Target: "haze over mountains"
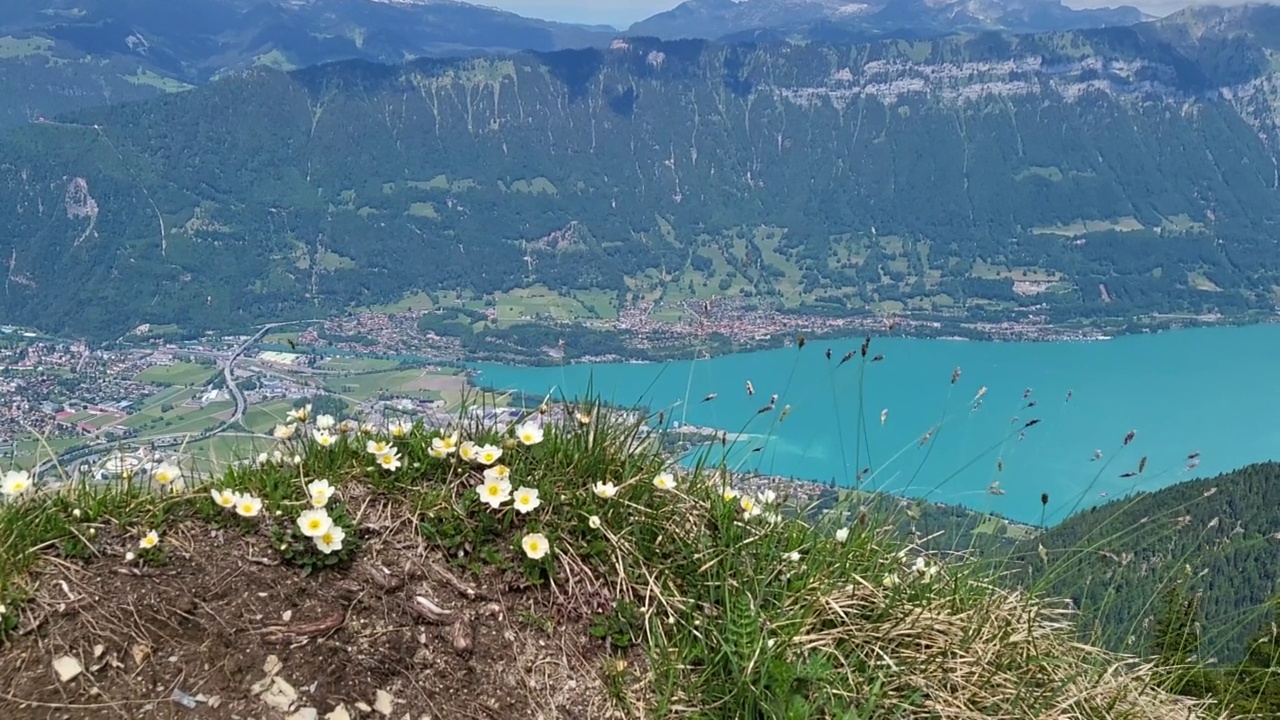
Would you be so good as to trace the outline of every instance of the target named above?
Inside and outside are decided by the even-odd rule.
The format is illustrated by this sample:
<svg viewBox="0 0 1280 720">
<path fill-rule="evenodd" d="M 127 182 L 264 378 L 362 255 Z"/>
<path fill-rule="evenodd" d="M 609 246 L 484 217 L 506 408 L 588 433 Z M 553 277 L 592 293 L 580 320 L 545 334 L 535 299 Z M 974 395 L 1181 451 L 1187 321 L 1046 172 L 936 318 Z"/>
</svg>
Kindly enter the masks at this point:
<svg viewBox="0 0 1280 720">
<path fill-rule="evenodd" d="M 1064 320 L 1169 312 L 1243 314 L 1271 309 L 1280 271 L 1274 224 L 1280 216 L 1277 176 L 1276 8 L 1202 9 L 1153 25 L 1016 36 L 990 34 L 917 41 L 744 45 L 619 39 L 610 48 L 457 60 L 420 60 L 398 67 L 346 62 L 287 74 L 264 68 L 145 103 L 111 106 L 24 128 L 0 139 L 0 255 L 9 261 L 0 313 L 16 322 L 104 339 L 143 321 L 191 328 L 228 327 L 394 300 L 408 291 L 450 289 L 482 294 L 538 283 L 564 292 L 601 292 L 612 300 L 724 296 L 839 313 L 892 301 L 917 310 L 998 318 L 1029 311 Z"/>
</svg>

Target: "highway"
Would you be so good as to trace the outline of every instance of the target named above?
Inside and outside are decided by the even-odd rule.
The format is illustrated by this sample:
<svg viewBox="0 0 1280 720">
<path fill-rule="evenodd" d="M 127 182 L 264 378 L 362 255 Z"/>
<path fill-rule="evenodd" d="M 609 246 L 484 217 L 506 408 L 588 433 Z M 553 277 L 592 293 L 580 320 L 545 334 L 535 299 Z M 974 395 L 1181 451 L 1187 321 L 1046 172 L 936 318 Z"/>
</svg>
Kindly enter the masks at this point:
<svg viewBox="0 0 1280 720">
<path fill-rule="evenodd" d="M 261 326 L 255 334 L 233 349 L 221 362 L 225 384 L 235 403 L 235 409 L 231 417 L 217 426 L 195 435 L 186 434 L 137 439 L 146 442 L 156 449 L 178 447 L 203 440 L 227 431 L 240 424 L 247 410 L 247 401 L 243 391 L 236 384 L 233 373 L 236 361 L 255 343 L 274 328 L 304 322 L 314 322 L 314 319 L 271 323 Z M 90 459 L 95 460 L 117 449 L 117 444 L 104 444 L 76 447 L 43 462 L 35 469 L 38 477 L 60 466 L 64 472 L 75 464 Z"/>
</svg>

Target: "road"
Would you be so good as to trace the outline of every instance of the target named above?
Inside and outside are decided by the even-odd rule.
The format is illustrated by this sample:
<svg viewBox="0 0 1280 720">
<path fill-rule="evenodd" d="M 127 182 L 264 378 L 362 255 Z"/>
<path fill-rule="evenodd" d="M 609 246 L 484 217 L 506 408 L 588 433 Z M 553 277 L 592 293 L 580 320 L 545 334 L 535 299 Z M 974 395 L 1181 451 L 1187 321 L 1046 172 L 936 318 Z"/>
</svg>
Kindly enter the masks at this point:
<svg viewBox="0 0 1280 720">
<path fill-rule="evenodd" d="M 247 401 L 243 391 L 239 389 L 232 374 L 236 361 L 255 343 L 274 328 L 298 323 L 315 322 L 315 320 L 299 320 L 272 323 L 261 326 L 255 334 L 233 349 L 222 362 L 222 367 L 225 384 L 235 403 L 235 410 L 230 418 L 219 425 L 195 435 L 157 436 L 153 438 L 140 438 L 156 449 L 169 448 L 200 441 L 227 431 L 239 424 L 247 411 Z M 42 475 L 56 467 L 61 467 L 64 472 L 74 463 L 101 457 L 115 450 L 117 445 L 105 444 L 73 448 L 56 457 L 45 461 L 38 466 L 36 475 Z"/>
</svg>

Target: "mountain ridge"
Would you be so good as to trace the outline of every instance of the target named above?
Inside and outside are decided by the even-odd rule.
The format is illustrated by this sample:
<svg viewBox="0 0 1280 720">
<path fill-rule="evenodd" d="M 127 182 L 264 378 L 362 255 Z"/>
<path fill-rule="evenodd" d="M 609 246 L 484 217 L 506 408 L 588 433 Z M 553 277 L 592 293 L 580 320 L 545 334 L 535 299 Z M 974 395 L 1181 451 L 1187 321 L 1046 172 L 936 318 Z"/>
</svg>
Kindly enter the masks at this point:
<svg viewBox="0 0 1280 720">
<path fill-rule="evenodd" d="M 1242 315 L 1271 309 L 1279 262 L 1267 227 L 1279 217 L 1274 119 L 1263 92 L 1245 96 L 1236 88 L 1274 82 L 1266 48 L 1232 40 L 1257 52 L 1194 60 L 1149 28 L 1115 28 L 1054 34 L 797 46 L 619 40 L 609 49 L 444 60 L 426 59 L 396 67 L 354 62 L 284 73 L 256 68 L 196 90 L 143 103 L 84 111 L 60 124 L 32 125 L 2 138 L 6 160 L 0 178 L 0 222 L 14 230 L 0 245 L 10 263 L 0 310 L 18 323 L 106 338 L 144 322 L 210 329 L 396 301 L 406 292 L 446 290 L 488 296 L 539 282 L 558 292 L 601 292 L 616 310 L 636 302 L 680 303 L 716 296 L 764 306 L 849 314 L 909 309 L 1001 322 L 1037 316 L 1064 323 L 1162 313 Z M 110 312 L 66 312 L 107 295 L 117 303 Z M 148 292 L 120 294 L 120 278 Z"/>
<path fill-rule="evenodd" d="M 628 35 L 677 39 L 690 37 L 735 38 L 761 32 L 780 32 L 786 35 L 805 37 L 818 29 L 829 28 L 852 34 L 887 34 L 897 32 L 940 34 L 978 30 L 997 30 L 1019 32 L 1042 32 L 1134 24 L 1152 18 L 1131 6 L 1079 10 L 1068 7 L 1058 0 L 870 0 L 866 2 L 850 2 L 846 0 L 687 0 L 678 6 L 635 23 L 626 30 Z"/>
</svg>

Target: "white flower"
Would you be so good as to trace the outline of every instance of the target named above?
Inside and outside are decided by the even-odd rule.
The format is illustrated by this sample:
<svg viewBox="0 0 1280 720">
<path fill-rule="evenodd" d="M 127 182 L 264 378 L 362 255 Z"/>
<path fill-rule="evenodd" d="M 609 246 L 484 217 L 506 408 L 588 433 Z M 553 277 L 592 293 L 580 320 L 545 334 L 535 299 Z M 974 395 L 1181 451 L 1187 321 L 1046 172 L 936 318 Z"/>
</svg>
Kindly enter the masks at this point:
<svg viewBox="0 0 1280 720">
<path fill-rule="evenodd" d="M 376 456 L 385 454 L 392 449 L 391 442 L 379 440 L 378 441 L 370 440 L 366 442 L 366 452 Z"/>
<path fill-rule="evenodd" d="M 473 441 L 464 441 L 458 448 L 459 457 L 466 462 L 475 462 L 478 447 Z"/>
<path fill-rule="evenodd" d="M 377 456 L 377 461 L 380 467 L 389 471 L 394 471 L 400 468 L 402 464 L 398 450 L 393 447 L 386 453 Z"/>
<path fill-rule="evenodd" d="M 365 421 L 359 425 L 359 429 L 360 433 L 367 435 L 373 435 L 376 431 L 376 427 L 370 422 Z"/>
<path fill-rule="evenodd" d="M 352 420 L 348 419 L 343 419 L 338 425 L 338 430 L 340 434 L 352 434 L 358 431 L 360 428 L 359 424 Z M 320 417 L 317 420 L 317 427 L 320 423 Z"/>
<path fill-rule="evenodd" d="M 838 529 L 835 533 L 834 537 L 837 542 L 842 543 L 846 542 L 848 538 L 851 530 L 847 527 L 843 527 Z"/>
<path fill-rule="evenodd" d="M 281 424 L 274 427 L 273 431 L 273 435 L 276 439 L 285 440 L 292 438 L 297 427 L 293 424 Z"/>
<path fill-rule="evenodd" d="M 131 562 L 135 559 L 136 555 L 131 551 L 125 553 L 124 558 L 125 562 Z"/>
<path fill-rule="evenodd" d="M 342 544 L 345 537 L 345 532 L 341 526 L 335 525 L 331 525 L 330 529 L 319 535 L 313 537 L 314 544 L 323 554 L 328 554 L 342 549 Z"/>
<path fill-rule="evenodd" d="M 211 489 L 210 493 L 215 503 L 224 508 L 232 508 L 236 507 L 238 499 L 238 495 L 232 491 L 227 489 Z"/>
<path fill-rule="evenodd" d="M 329 531 L 333 526 L 332 519 L 323 508 L 306 510 L 297 517 L 296 523 L 303 535 L 314 538 L 320 537 Z"/>
<path fill-rule="evenodd" d="M 154 471 L 152 476 L 155 481 L 162 485 L 167 485 L 178 479 L 181 475 L 180 469 L 176 466 L 167 462 L 163 462 Z"/>
<path fill-rule="evenodd" d="M 300 454 L 296 454 L 290 458 L 290 462 L 294 465 L 299 466 L 303 463 L 303 459 Z"/>
<path fill-rule="evenodd" d="M 603 499 L 610 499 L 616 496 L 618 489 L 612 482 L 596 482 L 593 488 L 594 493 L 599 497 Z"/>
<path fill-rule="evenodd" d="M 313 431 L 313 437 L 316 443 L 322 447 L 331 447 L 336 440 L 336 436 L 327 430 L 317 429 Z"/>
<path fill-rule="evenodd" d="M 248 494 L 237 495 L 235 510 L 238 514 L 244 517 L 255 517 L 260 514 L 262 507 L 262 502 L 260 499 Z"/>
<path fill-rule="evenodd" d="M 541 501 L 538 496 L 538 490 L 533 488 L 521 487 L 513 494 L 513 504 L 516 510 L 524 514 L 532 511 L 541 505 Z"/>
<path fill-rule="evenodd" d="M 314 508 L 320 508 L 325 506 L 334 493 L 335 489 L 331 485 L 327 479 L 317 479 L 307 485 L 307 489 L 311 504 Z"/>
<path fill-rule="evenodd" d="M 305 423 L 309 419 L 312 409 L 312 405 L 309 403 L 301 407 L 293 409 L 287 412 L 287 417 L 289 420 L 301 423 Z"/>
<path fill-rule="evenodd" d="M 799 562 L 801 558 L 799 551 L 792 551 L 785 554 L 784 558 L 790 562 Z"/>
<path fill-rule="evenodd" d="M 432 448 L 447 455 L 453 453 L 457 448 L 459 434 L 456 431 L 451 434 L 432 439 Z"/>
<path fill-rule="evenodd" d="M 898 579 L 896 574 L 887 574 L 882 580 L 882 585 L 887 588 L 895 587 L 898 583 Z"/>
<path fill-rule="evenodd" d="M 265 452 L 261 452 L 257 458 L 257 465 L 265 465 L 270 462 L 270 456 Z"/>
<path fill-rule="evenodd" d="M 391 436 L 395 438 L 402 438 L 408 435 L 413 430 L 413 424 L 412 420 L 402 419 L 401 420 L 391 421 L 388 425 L 388 431 Z"/>
<path fill-rule="evenodd" d="M 483 502 L 489 504 L 491 508 L 496 509 L 511 498 L 511 484 L 504 479 L 486 477 L 484 483 L 475 489 Z"/>
<path fill-rule="evenodd" d="M 653 485 L 660 490 L 670 490 L 676 488 L 676 481 L 674 475 L 669 472 L 659 472 L 653 480 Z"/>
<path fill-rule="evenodd" d="M 9 470 L 4 474 L 2 486 L 0 484 L 0 492 L 7 496 L 16 496 L 24 492 L 30 488 L 31 484 L 31 477 L 29 472 L 21 470 Z"/>
<path fill-rule="evenodd" d="M 759 498 L 760 503 L 768 505 L 776 503 L 777 493 L 770 489 L 766 489 L 760 493 Z"/>
<path fill-rule="evenodd" d="M 521 443 L 526 446 L 531 446 L 540 443 L 544 438 L 544 432 L 542 426 L 531 421 L 527 421 L 516 428 L 516 436 Z"/>
<path fill-rule="evenodd" d="M 763 511 L 755 499 L 747 495 L 742 495 L 739 499 L 739 505 L 741 509 L 746 517 L 753 517 L 758 515 Z"/>
<path fill-rule="evenodd" d="M 159 534 L 153 530 L 147 533 L 139 542 L 139 548 L 146 549 L 154 548 L 159 542 Z"/>
<path fill-rule="evenodd" d="M 481 464 L 486 465 L 493 465 L 501 457 L 503 452 L 501 448 L 493 445 L 486 445 L 476 449 L 476 455 L 475 460 Z"/>
<path fill-rule="evenodd" d="M 544 557 L 549 550 L 549 543 L 546 537 L 541 533 L 533 533 L 524 536 L 521 541 L 522 547 L 528 557 L 534 560 L 538 560 Z"/>
<path fill-rule="evenodd" d="M 437 459 L 443 459 L 448 457 L 449 453 L 447 450 L 433 446 L 427 448 L 427 452 L 430 457 Z"/>
<path fill-rule="evenodd" d="M 601 521 L 599 517 L 595 515 L 591 515 L 588 519 L 588 524 L 590 528 L 595 529 L 599 529 L 601 526 Z"/>
<path fill-rule="evenodd" d="M 486 480 L 505 481 L 509 481 L 510 475 L 510 471 L 507 466 L 499 464 L 485 469 L 483 476 Z"/>
<path fill-rule="evenodd" d="M 334 428 L 337 423 L 332 415 L 327 414 L 323 414 L 316 417 L 315 422 L 315 428 L 322 430 L 328 430 Z"/>
<path fill-rule="evenodd" d="M 722 492 L 723 499 L 727 502 L 731 501 L 738 497 L 738 492 L 731 487 L 725 486 Z"/>
<path fill-rule="evenodd" d="M 937 573 L 939 568 L 936 564 L 928 563 L 923 556 L 917 556 L 911 567 L 911 572 L 919 576 L 926 581 L 931 580 Z"/>
</svg>

